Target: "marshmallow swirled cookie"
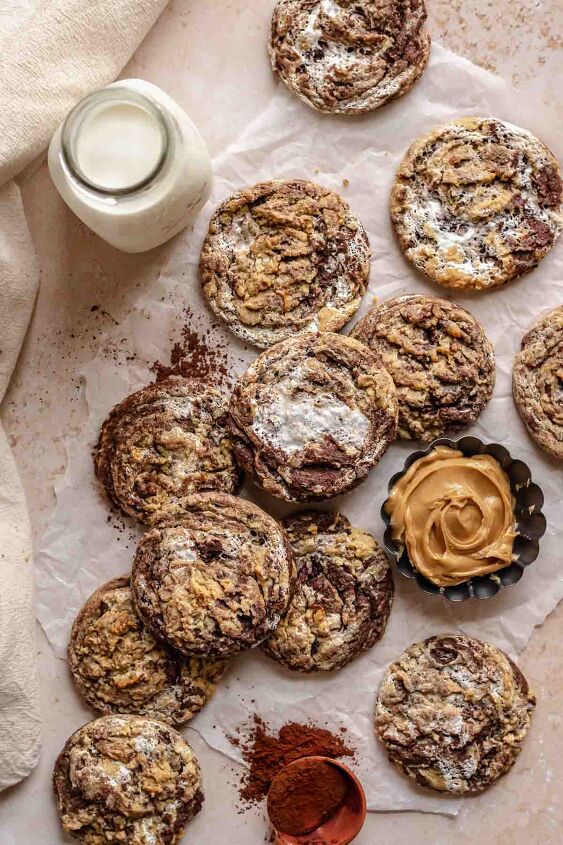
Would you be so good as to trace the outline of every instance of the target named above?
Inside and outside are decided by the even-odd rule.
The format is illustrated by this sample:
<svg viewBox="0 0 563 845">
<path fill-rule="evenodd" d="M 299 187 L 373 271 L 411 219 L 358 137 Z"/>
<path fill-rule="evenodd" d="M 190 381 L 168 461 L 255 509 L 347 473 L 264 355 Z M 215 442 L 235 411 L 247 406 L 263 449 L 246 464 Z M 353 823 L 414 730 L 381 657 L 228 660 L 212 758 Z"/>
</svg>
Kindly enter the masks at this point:
<svg viewBox="0 0 563 845">
<path fill-rule="evenodd" d="M 430 38 L 424 26 L 427 16 L 424 0 L 332 0 L 280 0 L 274 10 L 269 51 L 273 70 L 292 91 L 310 106 L 322 112 L 345 114 L 361 114 L 375 110 L 390 100 L 406 93 L 420 77 L 427 64 L 430 51 Z"/>
<path fill-rule="evenodd" d="M 484 117 L 467 117 L 438 128 L 419 139 L 410 147 L 399 169 L 391 196 L 391 218 L 404 253 L 415 266 L 440 285 L 465 290 L 483 290 L 502 285 L 535 268 L 551 249 L 563 226 L 562 202 L 563 186 L 558 163 L 546 146 L 528 131 L 494 118 Z"/>
<path fill-rule="evenodd" d="M 513 395 L 520 414 L 530 434 L 540 447 L 556 458 L 563 458 L 563 306 L 559 306 L 539 319 L 526 334 L 522 340 L 520 352 L 516 355 L 513 371 Z"/>
<path fill-rule="evenodd" d="M 262 649 L 272 658 L 288 668 L 299 672 L 330 671 L 342 668 L 362 652 L 374 645 L 383 636 L 393 601 L 394 587 L 388 557 L 370 533 L 353 526 L 343 514 L 311 510 L 287 517 L 283 523 L 294 553 L 298 570 L 296 587 L 289 608 L 275 631 L 262 645 Z"/>
<path fill-rule="evenodd" d="M 317 330 L 337 331 L 344 326 L 357 310 L 367 286 L 370 267 L 370 248 L 365 230 L 346 202 L 336 193 L 313 183 L 298 179 L 286 181 L 274 180 L 243 189 L 223 202 L 212 216 L 200 259 L 200 269 L 203 292 L 212 311 L 241 339 L 264 349 L 298 332 Z"/>
<path fill-rule="evenodd" d="M 436 297 L 421 295 L 406 295 L 381 302 L 353 327 L 352 336 L 369 346 L 379 357 L 395 383 L 399 405 L 399 419 L 398 436 L 403 439 L 417 439 L 429 442 L 446 433 L 466 427 L 475 421 L 491 397 L 495 382 L 495 357 L 493 348 L 479 322 L 467 311 L 455 303 Z"/>
<path fill-rule="evenodd" d="M 95 472 L 110 501 L 125 513 L 144 523 L 151 523 L 175 506 L 179 499 L 192 493 L 212 490 L 233 493 L 240 484 L 241 474 L 234 460 L 231 441 L 225 427 L 227 404 L 219 390 L 199 379 L 170 376 L 165 380 L 149 385 L 126 398 L 113 409 L 103 424 L 94 456 Z"/>
<path fill-rule="evenodd" d="M 96 590 L 86 602 L 73 624 L 67 655 L 70 670 L 78 690 L 90 706 L 106 714 L 127 712 L 158 719 L 174 726 L 193 718 L 212 696 L 225 668 L 225 662 L 193 656 L 185 657 L 170 649 L 164 642 L 157 640 L 135 612 L 128 576 L 123 576 L 106 583 Z"/>
<path fill-rule="evenodd" d="M 200 769 L 197 759 L 188 743 L 175 729 L 160 721 L 128 714 L 101 717 L 81 727 L 68 739 L 55 764 L 53 775 L 53 783 L 59 809 L 61 823 L 65 831 L 85 845 L 118 845 L 127 844 L 176 845 L 182 835 L 186 823 L 200 811 L 203 801 Z"/>
<path fill-rule="evenodd" d="M 131 584 L 136 609 L 145 625 L 161 640 L 182 654 L 213 658 L 225 658 L 257 645 L 275 629 L 289 603 L 295 579 L 295 563 L 287 537 L 275 519 L 254 504 L 241 498 L 219 493 L 200 493 L 185 498 L 175 514 L 162 519 L 144 535 L 139 543 L 133 565 Z"/>
<path fill-rule="evenodd" d="M 511 768 L 517 757 L 529 728 L 536 699 L 521 671 L 505 654 L 493 645 L 461 635 L 433 636 L 409 647 L 388 669 L 381 682 L 375 710 L 375 730 L 391 761 L 398 769 L 424 787 L 457 795 L 463 795 L 481 792 Z"/>
<path fill-rule="evenodd" d="M 259 356 L 238 381 L 231 397 L 229 429 L 232 435 L 236 459 L 258 485 L 272 495 L 288 501 L 305 502 L 332 498 L 350 490 L 362 481 L 396 437 L 398 408 L 394 383 L 378 358 L 367 346 L 352 338 L 326 332 L 306 334 L 280 342 Z"/>
</svg>

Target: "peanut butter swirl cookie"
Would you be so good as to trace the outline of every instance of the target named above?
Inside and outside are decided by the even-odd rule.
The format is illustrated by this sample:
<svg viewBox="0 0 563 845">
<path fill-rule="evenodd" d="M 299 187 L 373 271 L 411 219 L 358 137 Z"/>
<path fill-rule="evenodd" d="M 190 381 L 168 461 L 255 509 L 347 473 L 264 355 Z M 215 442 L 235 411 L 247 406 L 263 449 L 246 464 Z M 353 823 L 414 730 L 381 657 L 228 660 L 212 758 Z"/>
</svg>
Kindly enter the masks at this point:
<svg viewBox="0 0 563 845">
<path fill-rule="evenodd" d="M 274 630 L 288 605 L 295 577 L 295 566 L 290 546 L 283 531 L 274 519 L 250 502 L 220 493 L 204 493 L 187 497 L 182 503 L 182 511 L 161 521 L 143 536 L 138 547 L 133 567 L 132 586 L 136 607 L 145 624 L 161 639 L 180 652 L 189 655 L 225 657 L 257 645 Z"/>
<path fill-rule="evenodd" d="M 475 421 L 491 397 L 495 382 L 495 360 L 493 348 L 477 320 L 467 311 L 456 304 L 440 298 L 421 295 L 410 295 L 389 300 L 372 309 L 353 329 L 352 336 L 369 346 L 380 358 L 395 384 L 399 406 L 399 438 L 427 441 L 470 425 Z"/>
<path fill-rule="evenodd" d="M 520 414 L 530 434 L 541 448 L 557 458 L 563 458 L 563 306 L 558 306 L 538 321 L 523 338 L 520 352 L 516 355 L 513 372 L 513 395 Z"/>
<path fill-rule="evenodd" d="M 195 657 L 183 657 L 157 640 L 143 624 L 134 609 L 128 577 L 119 577 L 103 585 L 88 600 L 74 622 L 68 649 L 68 664 L 77 687 L 89 705 L 106 714 L 123 712 L 152 717 L 176 725 L 189 720 L 203 707 L 213 694 L 224 670 L 225 662 Z"/>
<path fill-rule="evenodd" d="M 356 311 L 366 289 L 369 273 L 370 247 L 364 228 L 343 199 L 330 190 L 302 180 L 264 182 L 239 192 L 221 204 L 213 215 L 201 255 L 200 268 L 204 295 L 212 309 L 241 339 L 264 349 L 297 332 L 316 329 L 338 331 Z"/>
<path fill-rule="evenodd" d="M 384 632 L 393 600 L 394 588 L 388 558 L 370 533 L 352 526 L 346 517 L 338 513 L 310 511 L 287 518 L 283 523 L 293 549 L 298 569 L 297 586 L 287 612 L 271 637 L 261 645 L 268 655 L 287 667 L 300 672 L 329 671 L 342 668 L 358 654 L 374 645 Z"/>
<path fill-rule="evenodd" d="M 439 128 L 416 141 L 409 150 L 399 169 L 391 198 L 391 217 L 401 245 L 407 257 L 429 277 L 445 287 L 481 290 L 501 285 L 533 269 L 551 248 L 563 227 L 562 202 L 562 184 L 558 163 L 550 151 L 528 131 L 493 118 L 469 117 Z"/>
<path fill-rule="evenodd" d="M 130 396 L 114 408 L 102 427 L 94 458 L 96 474 L 113 504 L 127 514 L 144 523 L 151 523 L 186 495 L 214 489 L 232 494 L 240 484 L 240 472 L 235 463 L 230 438 L 225 428 L 226 404 L 220 392 L 198 380 L 172 376 L 158 383 L 150 385 Z"/>
<path fill-rule="evenodd" d="M 270 48 L 271 66 L 289 88 L 309 105 L 322 112 L 359 114 L 375 110 L 390 100 L 406 93 L 419 78 L 425 69 L 430 54 L 430 39 L 424 27 L 427 15 L 423 0 L 284 0 L 279 1 L 273 15 Z"/>
<path fill-rule="evenodd" d="M 331 498 L 350 490 L 363 480 L 395 438 L 398 409 L 394 386 L 391 378 L 370 349 L 354 339 L 331 333 L 302 335 L 280 343 L 260 355 L 237 383 L 231 398 L 229 427 L 232 434 L 237 461 L 265 491 L 284 500 L 304 502 Z"/>
<path fill-rule="evenodd" d="M 198 761 L 186 740 L 175 730 L 162 722 L 133 715 L 114 715 L 99 718 L 83 726 L 69 738 L 55 764 L 53 780 L 62 826 L 70 835 L 87 845 L 174 845 L 181 837 L 186 823 L 200 811 L 203 799 Z"/>
<path fill-rule="evenodd" d="M 431 637 L 411 646 L 388 669 L 380 686 L 375 713 L 375 729 L 391 761 L 405 774 L 424 787 L 459 795 L 481 792 L 509 770 L 521 750 L 521 745 L 530 725 L 536 699 L 521 671 L 504 653 L 492 645 L 460 635 Z"/>
</svg>

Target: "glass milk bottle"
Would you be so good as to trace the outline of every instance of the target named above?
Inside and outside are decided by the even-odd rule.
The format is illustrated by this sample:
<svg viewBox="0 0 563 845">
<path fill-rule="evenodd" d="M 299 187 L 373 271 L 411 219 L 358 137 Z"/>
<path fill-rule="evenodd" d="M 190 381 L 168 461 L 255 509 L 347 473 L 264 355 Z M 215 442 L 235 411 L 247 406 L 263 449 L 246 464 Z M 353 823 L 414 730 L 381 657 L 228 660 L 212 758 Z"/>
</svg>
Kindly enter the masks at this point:
<svg viewBox="0 0 563 845">
<path fill-rule="evenodd" d="M 209 155 L 204 141 L 193 122 L 178 104 L 157 86 L 142 80 L 130 79 L 119 81 L 86 97 L 70 113 L 54 135 L 49 148 L 48 161 L 51 176 L 62 198 L 82 221 L 107 242 L 121 250 L 134 253 L 146 251 L 167 241 L 193 221 L 209 196 L 212 176 Z"/>
</svg>

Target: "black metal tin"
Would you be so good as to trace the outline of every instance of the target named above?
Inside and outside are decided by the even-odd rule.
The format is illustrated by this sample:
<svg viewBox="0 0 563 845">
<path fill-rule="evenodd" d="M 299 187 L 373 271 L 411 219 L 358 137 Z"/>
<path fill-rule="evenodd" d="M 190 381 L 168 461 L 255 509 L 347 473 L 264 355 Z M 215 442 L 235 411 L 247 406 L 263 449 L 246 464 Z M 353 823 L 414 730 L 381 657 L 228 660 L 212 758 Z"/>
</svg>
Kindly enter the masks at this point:
<svg viewBox="0 0 563 845">
<path fill-rule="evenodd" d="M 385 509 L 386 501 L 381 508 L 381 514 L 386 526 L 384 537 L 385 547 L 394 559 L 401 574 L 416 581 L 419 587 L 426 592 L 443 596 L 450 601 L 459 602 L 473 598 L 484 599 L 494 597 L 501 588 L 514 585 L 521 579 L 526 568 L 535 561 L 539 553 L 539 541 L 548 527 L 542 510 L 544 498 L 541 488 L 532 480 L 531 471 L 525 463 L 512 457 L 506 448 L 496 443 L 485 444 L 477 437 L 467 436 L 456 441 L 446 438 L 438 438 L 425 448 L 410 454 L 406 460 L 403 469 L 391 478 L 388 485 L 389 493 L 400 478 L 415 461 L 425 456 L 438 445 L 444 445 L 460 451 L 467 457 L 479 454 L 488 454 L 497 460 L 509 478 L 511 489 L 515 499 L 516 535 L 513 548 L 513 563 L 487 576 L 474 577 L 456 586 L 440 587 L 432 583 L 414 568 L 404 547 L 392 539 L 390 521 Z"/>
</svg>

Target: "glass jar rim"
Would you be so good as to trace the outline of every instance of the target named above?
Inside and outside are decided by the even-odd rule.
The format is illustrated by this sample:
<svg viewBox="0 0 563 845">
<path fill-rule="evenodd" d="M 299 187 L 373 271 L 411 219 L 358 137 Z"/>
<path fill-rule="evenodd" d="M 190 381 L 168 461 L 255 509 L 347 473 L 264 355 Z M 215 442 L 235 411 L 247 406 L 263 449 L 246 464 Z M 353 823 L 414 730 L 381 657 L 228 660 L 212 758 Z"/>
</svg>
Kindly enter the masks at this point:
<svg viewBox="0 0 563 845">
<path fill-rule="evenodd" d="M 171 144 L 171 134 L 166 115 L 156 102 L 146 95 L 125 86 L 114 85 L 95 91 L 83 98 L 68 114 L 63 124 L 61 134 L 61 149 L 66 164 L 73 177 L 81 184 L 89 190 L 107 197 L 122 197 L 136 192 L 148 186 L 161 171 L 168 156 Z M 161 153 L 155 165 L 146 177 L 122 188 L 107 188 L 88 177 L 81 168 L 74 153 L 73 144 L 81 123 L 92 108 L 101 103 L 111 101 L 118 103 L 132 103 L 144 109 L 156 119 L 161 135 Z"/>
</svg>

